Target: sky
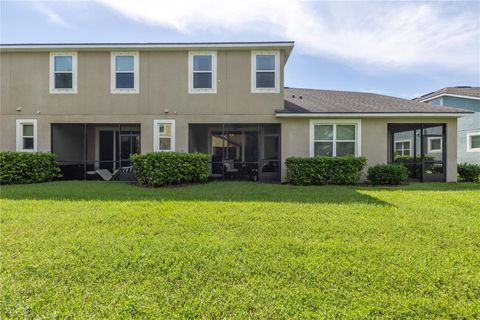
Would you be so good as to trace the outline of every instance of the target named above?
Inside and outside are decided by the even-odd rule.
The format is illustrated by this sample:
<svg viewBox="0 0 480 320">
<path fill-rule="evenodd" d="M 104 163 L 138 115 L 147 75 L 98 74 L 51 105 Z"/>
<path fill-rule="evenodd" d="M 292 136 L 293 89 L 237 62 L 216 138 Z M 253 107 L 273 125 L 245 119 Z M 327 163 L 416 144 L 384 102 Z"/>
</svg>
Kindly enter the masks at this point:
<svg viewBox="0 0 480 320">
<path fill-rule="evenodd" d="M 0 1 L 0 43 L 157 42 L 274 41 L 295 40 L 295 46 L 285 68 L 285 86 L 296 87 L 371 92 L 410 99 L 449 86 L 480 86 L 480 1 L 460 2 L 431 1 L 427 2 L 385 1 L 316 2 L 272 0 L 211 1 L 191 0 L 149 1 L 145 0 L 57 1 Z"/>
</svg>

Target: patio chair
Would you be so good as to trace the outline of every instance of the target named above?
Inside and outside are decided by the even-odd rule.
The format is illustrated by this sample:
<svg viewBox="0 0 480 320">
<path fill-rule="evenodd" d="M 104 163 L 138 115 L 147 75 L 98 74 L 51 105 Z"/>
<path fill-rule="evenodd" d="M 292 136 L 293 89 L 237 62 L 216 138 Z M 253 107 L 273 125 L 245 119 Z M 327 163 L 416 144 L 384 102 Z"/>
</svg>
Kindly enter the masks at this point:
<svg viewBox="0 0 480 320">
<path fill-rule="evenodd" d="M 232 160 L 227 160 L 229 161 L 224 161 L 224 167 L 226 176 L 230 177 L 239 172 L 239 169 L 235 168 L 234 165 L 234 161 Z"/>
<path fill-rule="evenodd" d="M 112 174 L 109 170 L 105 169 L 97 169 L 96 172 L 102 179 L 106 181 L 110 181 L 115 178 L 118 174 L 119 173 L 119 169 L 114 170 L 114 171 Z"/>
</svg>

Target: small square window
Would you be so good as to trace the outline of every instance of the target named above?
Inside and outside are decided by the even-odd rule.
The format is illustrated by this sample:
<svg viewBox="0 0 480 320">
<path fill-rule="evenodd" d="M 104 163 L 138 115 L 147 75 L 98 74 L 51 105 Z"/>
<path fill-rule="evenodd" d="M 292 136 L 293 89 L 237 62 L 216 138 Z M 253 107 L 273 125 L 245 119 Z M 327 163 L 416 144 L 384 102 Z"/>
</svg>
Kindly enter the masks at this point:
<svg viewBox="0 0 480 320">
<path fill-rule="evenodd" d="M 477 132 L 473 133 L 468 133 L 467 136 L 467 152 L 480 152 L 480 132 Z"/>
<path fill-rule="evenodd" d="M 476 149 L 480 148 L 480 135 L 476 136 L 473 136 L 471 137 L 470 146 L 472 149 Z"/>
<path fill-rule="evenodd" d="M 437 153 L 442 152 L 442 137 L 428 137 L 428 149 L 428 153 Z"/>
</svg>

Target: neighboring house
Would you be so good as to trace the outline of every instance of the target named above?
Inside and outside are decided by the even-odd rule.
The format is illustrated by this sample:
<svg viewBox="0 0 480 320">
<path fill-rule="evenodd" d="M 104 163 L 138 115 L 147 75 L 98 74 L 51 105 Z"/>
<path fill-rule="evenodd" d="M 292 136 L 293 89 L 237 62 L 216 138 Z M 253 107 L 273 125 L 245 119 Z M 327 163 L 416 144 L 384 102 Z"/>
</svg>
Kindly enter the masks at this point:
<svg viewBox="0 0 480 320">
<path fill-rule="evenodd" d="M 433 105 L 454 107 L 473 111 L 475 114 L 459 119 L 457 124 L 458 144 L 458 163 L 471 163 L 480 164 L 480 87 L 458 86 L 460 87 L 447 87 L 431 93 L 422 96 L 413 100 L 423 102 L 427 102 Z"/>
<path fill-rule="evenodd" d="M 98 171 L 120 172 L 120 178 L 127 176 L 131 167 L 129 154 L 157 151 L 205 152 L 211 155 L 211 177 L 242 178 L 264 180 L 286 180 L 285 159 L 291 156 L 366 156 L 369 165 L 398 161 L 406 163 L 411 170 L 411 177 L 423 181 L 456 181 L 457 118 L 469 113 L 455 108 L 441 107 L 398 98 L 366 93 L 284 88 L 284 67 L 293 48 L 293 42 L 256 42 L 251 43 L 101 44 L 35 44 L 1 45 L 1 127 L 0 150 L 35 151 L 50 151 L 56 154 L 65 178 L 98 179 Z M 400 135 L 405 142 L 395 153 L 393 143 Z M 437 153 L 436 159 L 428 158 L 429 153 Z M 408 157 L 398 158 L 398 153 Z"/>
</svg>

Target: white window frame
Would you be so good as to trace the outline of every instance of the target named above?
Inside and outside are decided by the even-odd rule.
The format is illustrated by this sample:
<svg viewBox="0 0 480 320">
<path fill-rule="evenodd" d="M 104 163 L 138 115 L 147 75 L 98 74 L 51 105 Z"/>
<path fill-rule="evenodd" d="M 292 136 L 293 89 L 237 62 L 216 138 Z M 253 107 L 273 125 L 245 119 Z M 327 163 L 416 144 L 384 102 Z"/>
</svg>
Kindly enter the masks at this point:
<svg viewBox="0 0 480 320">
<path fill-rule="evenodd" d="M 361 156 L 361 119 L 331 119 L 333 120 L 311 119 L 310 122 L 310 129 L 309 136 L 310 134 L 309 153 L 310 157 L 314 157 L 314 143 L 324 141 L 333 143 L 333 157 L 336 157 L 336 142 L 352 142 L 352 140 L 336 140 L 336 125 L 355 125 L 355 157 Z M 315 125 L 333 125 L 333 140 L 314 140 Z"/>
<path fill-rule="evenodd" d="M 111 94 L 139 94 L 139 51 L 128 51 L 126 52 L 111 52 Z M 118 56 L 134 56 L 134 88 L 116 88 L 116 57 Z"/>
<path fill-rule="evenodd" d="M 154 152 L 165 152 L 174 151 L 176 150 L 175 141 L 175 120 L 169 119 L 163 119 L 159 120 L 154 120 L 154 148 Z M 171 134 L 169 138 L 171 139 L 170 150 L 160 150 L 160 146 L 159 141 L 160 137 L 159 130 L 159 125 L 170 124 L 171 126 Z"/>
<path fill-rule="evenodd" d="M 49 94 L 78 94 L 77 77 L 77 52 L 50 52 L 50 56 L 49 89 Z M 55 56 L 72 56 L 72 88 L 55 88 Z M 60 73 L 66 73 L 65 71 Z"/>
<path fill-rule="evenodd" d="M 402 140 L 395 140 L 394 143 L 394 152 L 399 152 L 400 149 L 401 151 L 401 156 L 405 156 L 404 153 L 404 151 L 409 150 L 410 154 L 410 156 L 412 156 L 413 150 L 412 139 L 404 139 Z M 396 145 L 396 143 L 406 143 L 404 142 L 409 142 L 409 149 L 402 148 L 397 150 Z"/>
<path fill-rule="evenodd" d="M 472 137 L 476 136 L 480 136 L 480 132 L 473 132 L 471 133 L 467 133 L 466 138 L 467 136 L 467 152 L 480 152 L 480 148 L 471 148 Z"/>
<path fill-rule="evenodd" d="M 280 51 L 276 50 L 274 51 L 251 51 L 251 91 L 253 93 L 280 93 Z M 256 65 L 256 55 L 275 55 L 275 69 L 270 71 L 276 73 L 274 78 L 275 82 L 275 88 L 257 88 L 256 81 L 257 66 Z M 265 72 L 270 70 L 261 70 Z"/>
<path fill-rule="evenodd" d="M 428 153 L 441 153 L 443 150 L 443 138 L 441 137 L 428 137 L 427 140 L 427 147 Z M 440 149 L 432 149 L 431 146 L 431 141 L 433 141 L 434 140 L 440 140 Z"/>
<path fill-rule="evenodd" d="M 188 90 L 189 94 L 217 94 L 217 51 L 189 51 L 188 58 Z M 194 82 L 193 75 L 195 71 L 193 69 L 193 65 L 194 65 L 193 61 L 195 55 L 210 55 L 212 58 L 212 71 L 211 69 L 212 77 L 212 88 L 193 88 Z M 207 72 L 206 70 L 202 72 Z"/>
<path fill-rule="evenodd" d="M 37 120 L 35 119 L 17 119 L 16 122 L 16 151 L 19 152 L 36 152 L 37 150 Z M 23 149 L 23 125 L 33 125 L 33 149 Z"/>
</svg>

